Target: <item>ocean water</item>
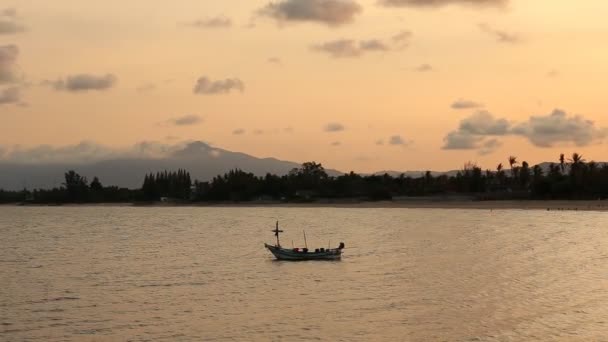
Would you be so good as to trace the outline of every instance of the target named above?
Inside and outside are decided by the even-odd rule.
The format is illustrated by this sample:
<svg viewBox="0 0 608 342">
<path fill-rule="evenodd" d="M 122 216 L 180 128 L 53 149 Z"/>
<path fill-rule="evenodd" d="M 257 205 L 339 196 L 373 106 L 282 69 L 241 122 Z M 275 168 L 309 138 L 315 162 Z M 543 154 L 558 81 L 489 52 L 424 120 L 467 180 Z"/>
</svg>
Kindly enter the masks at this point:
<svg viewBox="0 0 608 342">
<path fill-rule="evenodd" d="M 0 340 L 5 341 L 200 341 L 204 340 L 269 341 L 323 340 L 330 341 L 608 341 L 608 213 L 506 210 L 291 208 L 206 208 L 188 207 L 166 208 L 112 207 L 0 207 Z M 340 262 L 276 262 L 262 244 L 275 241 L 271 231 L 277 218 L 285 232 L 281 237 L 283 246 L 303 245 L 302 229 L 306 230 L 309 248 L 335 246 L 342 240 L 348 246 Z"/>
</svg>

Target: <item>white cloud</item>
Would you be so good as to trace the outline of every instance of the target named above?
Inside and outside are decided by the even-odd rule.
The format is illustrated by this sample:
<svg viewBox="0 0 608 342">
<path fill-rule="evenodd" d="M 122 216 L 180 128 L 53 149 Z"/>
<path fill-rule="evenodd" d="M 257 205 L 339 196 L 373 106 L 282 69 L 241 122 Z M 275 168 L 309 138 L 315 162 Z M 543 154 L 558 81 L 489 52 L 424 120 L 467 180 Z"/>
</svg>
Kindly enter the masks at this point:
<svg viewBox="0 0 608 342">
<path fill-rule="evenodd" d="M 593 121 L 588 120 L 578 115 L 569 115 L 563 110 L 556 109 L 551 113 L 544 116 L 531 116 L 528 121 L 517 125 L 512 130 L 513 134 L 524 136 L 529 139 L 531 143 L 539 147 L 551 147 L 560 143 L 572 143 L 578 146 L 586 146 L 599 141 L 608 136 L 608 130 L 605 128 L 598 128 Z"/>
<path fill-rule="evenodd" d="M 586 146 L 594 143 L 598 143 L 608 136 L 608 129 L 597 127 L 593 121 L 587 120 L 581 116 L 568 115 L 565 111 L 556 109 L 552 113 L 542 116 L 531 116 L 527 121 L 516 124 L 512 124 L 505 119 L 495 118 L 491 113 L 484 111 L 477 112 L 461 121 L 458 129 L 449 133 L 445 136 L 443 149 L 455 150 L 462 149 L 479 149 L 480 153 L 485 154 L 492 152 L 501 146 L 501 142 L 495 139 L 486 139 L 491 137 L 506 136 L 521 136 L 526 138 L 534 145 L 538 147 L 550 147 L 560 144 L 573 144 L 577 146 Z"/>
</svg>

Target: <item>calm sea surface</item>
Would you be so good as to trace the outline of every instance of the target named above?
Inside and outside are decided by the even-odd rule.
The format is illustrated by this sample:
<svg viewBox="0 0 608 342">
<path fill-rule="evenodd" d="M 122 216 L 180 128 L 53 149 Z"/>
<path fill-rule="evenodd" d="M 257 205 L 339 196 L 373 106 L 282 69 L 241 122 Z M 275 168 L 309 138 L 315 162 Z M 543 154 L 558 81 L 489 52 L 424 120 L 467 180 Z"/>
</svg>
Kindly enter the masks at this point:
<svg viewBox="0 0 608 342">
<path fill-rule="evenodd" d="M 295 341 L 299 340 L 360 341 L 382 340 L 403 341 L 608 341 L 608 213 L 503 210 L 274 208 L 0 207 L 0 341 L 44 340 L 113 341 L 131 340 L 178 341 L 222 340 Z M 262 243 L 275 241 L 271 230 L 278 218 L 284 231 L 282 245 L 303 245 L 302 228 L 306 229 L 309 247 L 324 247 L 344 241 L 347 247 L 342 262 L 275 262 Z"/>
</svg>

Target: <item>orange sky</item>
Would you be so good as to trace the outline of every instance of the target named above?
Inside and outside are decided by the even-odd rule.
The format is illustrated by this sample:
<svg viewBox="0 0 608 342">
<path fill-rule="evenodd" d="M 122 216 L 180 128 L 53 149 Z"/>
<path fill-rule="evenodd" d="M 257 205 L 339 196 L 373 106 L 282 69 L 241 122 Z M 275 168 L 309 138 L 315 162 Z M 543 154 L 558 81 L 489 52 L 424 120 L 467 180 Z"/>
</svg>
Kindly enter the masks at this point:
<svg viewBox="0 0 608 342">
<path fill-rule="evenodd" d="M 76 0 L 4 0 L 0 6 L 0 157 L 9 158 L 9 150 L 44 145 L 63 146 L 88 141 L 119 149 L 147 140 L 171 144 L 188 140 L 202 140 L 225 149 L 295 161 L 316 160 L 331 168 L 347 171 L 454 169 L 471 160 L 489 169 L 513 154 L 528 162 L 556 161 L 559 154 L 577 151 L 590 160 L 608 160 L 605 144 L 608 122 L 605 81 L 608 77 L 608 21 L 608 3 L 601 0 L 574 2 L 570 0 L 463 0 L 427 1 L 327 0 L 221 1 L 109 0 L 98 2 Z"/>
</svg>

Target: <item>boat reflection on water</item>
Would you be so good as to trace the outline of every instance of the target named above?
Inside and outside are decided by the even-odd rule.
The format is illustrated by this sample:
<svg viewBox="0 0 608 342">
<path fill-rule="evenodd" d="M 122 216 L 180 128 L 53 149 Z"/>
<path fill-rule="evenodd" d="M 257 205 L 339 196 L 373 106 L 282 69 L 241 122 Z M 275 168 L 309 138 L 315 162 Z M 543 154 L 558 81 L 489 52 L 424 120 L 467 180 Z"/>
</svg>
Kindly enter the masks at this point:
<svg viewBox="0 0 608 342">
<path fill-rule="evenodd" d="M 342 252 L 345 247 L 345 245 L 342 241 L 337 248 L 317 248 L 313 250 L 309 250 L 307 247 L 306 236 L 304 231 L 304 238 L 306 247 L 302 248 L 292 248 L 290 249 L 281 247 L 279 238 L 279 234 L 283 232 L 278 226 L 278 221 L 277 221 L 275 230 L 271 231 L 275 233 L 276 239 L 276 245 L 270 245 L 265 242 L 265 247 L 274 255 L 277 260 L 295 261 L 314 260 L 341 260 Z"/>
</svg>

